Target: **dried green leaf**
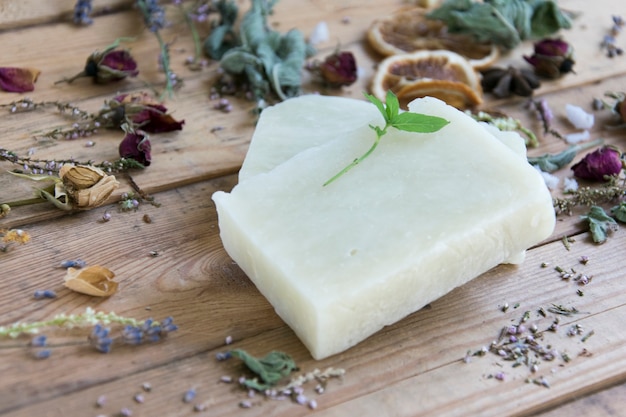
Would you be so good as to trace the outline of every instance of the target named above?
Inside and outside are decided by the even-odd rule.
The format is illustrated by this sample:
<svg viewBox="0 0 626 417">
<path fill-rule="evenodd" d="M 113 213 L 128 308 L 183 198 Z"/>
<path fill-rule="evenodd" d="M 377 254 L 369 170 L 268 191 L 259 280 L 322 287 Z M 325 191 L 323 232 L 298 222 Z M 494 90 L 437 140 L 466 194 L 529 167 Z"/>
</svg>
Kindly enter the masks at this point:
<svg viewBox="0 0 626 417">
<path fill-rule="evenodd" d="M 288 354 L 278 351 L 272 351 L 262 358 L 257 358 L 249 354 L 245 351 L 241 349 L 236 349 L 229 352 L 234 356 L 242 360 L 249 370 L 259 377 L 262 383 L 256 379 L 248 379 L 243 383 L 250 388 L 258 390 L 264 390 L 274 385 L 294 371 L 298 369 L 293 359 Z"/>
<path fill-rule="evenodd" d="M 609 233 L 617 230 L 619 226 L 614 219 L 607 215 L 603 208 L 596 206 L 592 206 L 589 212 L 585 215 L 581 215 L 580 218 L 587 221 L 589 225 L 589 229 L 592 235 L 592 238 L 595 243 L 605 243 Z"/>
<path fill-rule="evenodd" d="M 571 28 L 571 22 L 568 16 L 560 10 L 554 1 L 550 0 L 485 0 L 481 2 L 474 2 L 470 0 L 446 0 L 441 6 L 428 14 L 429 18 L 443 21 L 451 32 L 468 34 L 480 42 L 492 42 L 507 49 L 511 49 L 518 45 L 522 40 L 537 39 L 552 35 L 562 28 Z"/>
</svg>

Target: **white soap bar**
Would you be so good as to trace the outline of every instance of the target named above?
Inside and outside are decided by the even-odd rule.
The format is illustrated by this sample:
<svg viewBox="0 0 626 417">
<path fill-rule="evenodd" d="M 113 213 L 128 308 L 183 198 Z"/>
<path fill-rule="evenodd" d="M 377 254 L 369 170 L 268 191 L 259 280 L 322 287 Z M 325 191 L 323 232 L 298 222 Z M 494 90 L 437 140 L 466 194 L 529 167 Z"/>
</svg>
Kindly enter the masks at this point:
<svg viewBox="0 0 626 417">
<path fill-rule="evenodd" d="M 358 118 L 371 120 L 362 125 L 356 123 L 349 132 L 335 130 L 337 117 L 329 117 L 329 133 L 320 118 L 318 133 L 323 139 L 287 149 L 273 149 L 280 154 L 272 160 L 257 158 L 263 168 L 250 169 L 231 193 L 217 192 L 213 197 L 218 210 L 220 231 L 224 247 L 317 359 L 341 352 L 502 262 L 517 256 L 552 233 L 555 221 L 551 198 L 540 176 L 519 153 L 514 152 L 468 116 L 436 99 L 427 98 L 414 101 L 410 107 L 412 111 L 443 117 L 452 122 L 438 132 L 427 134 L 408 133 L 390 129 L 375 152 L 362 163 L 330 185 L 323 188 L 324 182 L 371 146 L 376 134 L 366 125 L 377 120 L 374 106 L 361 101 L 349 100 L 337 108 L 348 125 Z M 276 143 L 283 143 L 286 137 L 298 142 L 302 131 L 294 117 L 276 118 Z M 290 105 L 288 100 L 280 105 L 288 109 Z"/>
</svg>

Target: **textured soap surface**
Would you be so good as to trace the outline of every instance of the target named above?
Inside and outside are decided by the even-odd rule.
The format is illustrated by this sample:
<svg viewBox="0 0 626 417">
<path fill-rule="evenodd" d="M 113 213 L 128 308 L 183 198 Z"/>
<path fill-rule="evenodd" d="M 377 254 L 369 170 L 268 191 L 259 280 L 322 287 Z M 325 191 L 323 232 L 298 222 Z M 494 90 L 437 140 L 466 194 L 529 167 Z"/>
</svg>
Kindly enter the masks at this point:
<svg viewBox="0 0 626 417">
<path fill-rule="evenodd" d="M 512 259 L 551 234 L 555 222 L 551 198 L 540 176 L 518 151 L 513 151 L 471 118 L 435 99 L 418 99 L 409 106 L 412 111 L 443 117 L 452 122 L 439 131 L 431 134 L 408 133 L 390 129 L 375 152 L 362 163 L 329 186 L 321 186 L 325 181 L 370 147 L 375 137 L 367 123 L 383 123 L 375 107 L 363 101 L 327 97 L 334 110 L 324 118 L 314 118 L 302 125 L 315 125 L 319 135 L 299 142 L 303 130 L 288 107 L 313 99 L 318 107 L 326 98 L 303 97 L 280 104 L 273 123 L 280 123 L 282 111 L 289 128 L 271 129 L 253 138 L 249 156 L 240 175 L 240 182 L 230 193 L 216 192 L 213 197 L 218 211 L 220 232 L 224 247 L 317 359 L 341 352 L 502 262 Z M 338 119 L 344 119 L 351 127 L 337 134 Z M 280 144 L 286 141 L 299 144 L 273 150 L 268 143 Z"/>
</svg>

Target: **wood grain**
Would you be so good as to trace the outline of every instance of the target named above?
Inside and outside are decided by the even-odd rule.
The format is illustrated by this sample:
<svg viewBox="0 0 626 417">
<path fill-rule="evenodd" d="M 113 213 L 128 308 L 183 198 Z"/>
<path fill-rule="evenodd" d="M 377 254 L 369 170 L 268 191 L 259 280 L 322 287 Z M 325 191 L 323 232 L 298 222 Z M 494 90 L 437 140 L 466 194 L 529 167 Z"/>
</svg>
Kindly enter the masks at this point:
<svg viewBox="0 0 626 417">
<path fill-rule="evenodd" d="M 44 362 L 33 359 L 28 337 L 0 341 L 0 416 L 34 416 L 114 415 L 127 406 L 135 416 L 194 415 L 193 404 L 205 404 L 207 416 L 229 416 L 234 414 L 290 416 L 309 415 L 312 411 L 288 401 L 251 398 L 238 385 L 219 382 L 224 374 L 236 378 L 246 372 L 238 361 L 217 362 L 215 354 L 231 347 L 262 355 L 276 348 L 292 354 L 303 372 L 334 367 L 346 369 L 345 378 L 330 381 L 324 395 L 314 393 L 314 384 L 306 386 L 306 395 L 318 401 L 317 415 L 412 416 L 621 415 L 626 377 L 626 335 L 620 331 L 626 313 L 623 250 L 626 238 L 621 230 L 601 246 L 593 245 L 578 217 L 586 208 L 577 208 L 571 216 L 561 216 L 552 237 L 528 251 L 527 261 L 519 267 L 499 266 L 343 353 L 317 362 L 222 248 L 211 193 L 232 188 L 254 128 L 250 101 L 232 99 L 236 111 L 227 114 L 215 109 L 208 95 L 217 70 L 216 62 L 195 73 L 183 65 L 192 48 L 191 38 L 178 16 L 171 14 L 172 25 L 163 34 L 172 43 L 173 68 L 186 82 L 166 104 L 176 117 L 185 119 L 184 131 L 152 137 L 154 162 L 147 170 L 132 173 L 134 180 L 162 206 L 141 205 L 137 212 L 120 213 L 114 203 L 129 187 L 126 181 L 106 207 L 68 215 L 45 205 L 14 209 L 10 216 L 0 220 L 0 228 L 21 227 L 32 235 L 32 242 L 0 254 L 0 326 L 15 322 L 42 320 L 60 313 L 80 313 L 88 307 L 143 319 L 173 316 L 180 329 L 162 343 L 136 347 L 116 345 L 110 354 L 101 354 L 87 347 L 87 329 L 47 331 L 54 354 Z M 67 23 L 74 1 L 44 2 L 0 0 L 0 40 L 3 46 L 1 65 L 34 66 L 44 70 L 31 97 L 35 100 L 67 100 L 93 112 L 116 93 L 145 90 L 145 82 L 159 86 L 163 78 L 156 66 L 157 44 L 128 2 L 110 0 L 95 3 L 110 10 L 88 28 L 78 28 Z M 575 130 L 564 117 L 564 105 L 572 102 L 592 112 L 591 101 L 609 91 L 624 91 L 626 67 L 622 58 L 608 59 L 597 45 L 611 26 L 612 3 L 607 1 L 562 0 L 562 7 L 582 13 L 571 30 L 562 35 L 576 47 L 576 73 L 543 85 L 536 96 L 547 100 L 555 114 L 554 127 L 565 134 Z M 342 90 L 321 92 L 357 98 L 366 90 L 379 58 L 362 40 L 371 21 L 406 4 L 400 0 L 372 1 L 282 0 L 270 20 L 280 31 L 298 27 L 307 35 L 320 20 L 328 22 L 332 39 L 319 46 L 318 60 L 337 47 L 354 51 L 361 71 L 358 83 Z M 517 321 L 526 310 L 541 329 L 553 321 L 536 312 L 553 304 L 572 306 L 589 313 L 562 318 L 558 333 L 544 333 L 544 341 L 573 359 L 540 363 L 536 375 L 523 366 L 515 368 L 492 353 L 464 364 L 463 355 L 489 344 L 505 326 Z M 54 113 L 13 114 L 1 111 L 0 146 L 24 154 L 34 147 L 36 158 L 114 159 L 121 132 L 102 132 L 93 138 L 96 147 L 84 147 L 85 140 L 37 142 L 32 133 L 69 122 Z M 80 70 L 88 54 L 120 36 L 136 37 L 128 46 L 140 64 L 141 77 L 110 86 L 98 86 L 82 79 L 69 86 L 53 82 Z M 121 290 L 109 299 L 97 299 L 72 292 L 64 287 L 61 261 L 78 258 L 113 269 Z M 5 172 L 15 166 L 0 162 L 0 202 L 30 196 L 32 185 Z M 486 106 L 502 110 L 539 132 L 542 126 L 525 107 L 526 99 L 493 100 L 487 96 Z M 624 148 L 624 131 L 607 128 L 617 121 L 607 112 L 595 112 L 596 122 L 591 136 Z M 585 288 L 561 279 L 553 266 L 576 269 L 594 277 Z M 541 135 L 541 147 L 529 150 L 530 155 L 562 151 L 566 145 L 556 137 Z M 566 335 L 567 327 L 577 323 L 596 333 L 586 341 Z M 522 55 L 530 53 L 531 43 L 526 43 L 499 63 L 522 65 Z M 35 289 L 54 289 L 59 296 L 52 300 L 33 300 Z M 145 381 L 153 386 L 142 405 L 132 399 Z M 194 387 L 198 398 L 190 404 L 181 402 L 184 391 Z M 551 383 L 549 389 L 525 381 L 542 375 Z M 0 105 L 24 96 L 0 92 Z M 94 407 L 100 394 L 108 398 L 103 409 Z M 569 251 L 560 241 L 565 235 L 574 238 Z M 237 404 L 250 399 L 253 408 L 244 411 Z M 319 86 L 308 81 L 304 91 L 319 90 Z M 503 382 L 492 377 L 501 370 L 507 376 Z M 583 254 L 591 259 L 586 266 L 578 261 Z M 109 222 L 100 221 L 106 211 L 113 216 Z M 229 334 L 235 340 L 232 346 L 224 345 Z M 557 174 L 563 178 L 571 174 L 565 169 Z M 504 302 L 512 306 L 503 313 Z"/>
</svg>

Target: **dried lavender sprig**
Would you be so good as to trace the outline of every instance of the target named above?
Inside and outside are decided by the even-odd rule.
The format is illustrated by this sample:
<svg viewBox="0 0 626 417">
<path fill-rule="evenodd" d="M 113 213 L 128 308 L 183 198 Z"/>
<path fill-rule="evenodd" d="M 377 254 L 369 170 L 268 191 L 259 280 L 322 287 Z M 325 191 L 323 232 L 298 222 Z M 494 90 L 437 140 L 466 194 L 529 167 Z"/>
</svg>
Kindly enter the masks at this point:
<svg viewBox="0 0 626 417">
<path fill-rule="evenodd" d="M 160 32 L 166 25 L 165 15 L 165 11 L 163 7 L 159 5 L 157 0 L 136 0 L 137 5 L 142 14 L 146 26 L 156 37 L 160 47 L 159 63 L 161 64 L 166 78 L 166 88 L 162 95 L 166 94 L 172 98 L 174 86 L 179 80 L 175 73 L 174 74 L 170 67 L 169 46 L 163 39 Z"/>
<path fill-rule="evenodd" d="M 555 129 L 553 128 L 551 124 L 554 118 L 554 116 L 548 104 L 546 99 L 534 100 L 529 100 L 529 104 L 536 113 L 542 123 L 544 130 L 544 134 L 550 134 L 560 139 L 564 139 L 563 135 Z"/>
<path fill-rule="evenodd" d="M 70 328 L 92 326 L 97 324 L 108 325 L 113 323 L 118 324 L 136 326 L 142 326 L 146 321 L 120 316 L 113 312 L 106 313 L 100 311 L 96 311 L 90 307 L 87 307 L 84 313 L 67 315 L 63 313 L 57 315 L 49 320 L 26 323 L 17 322 L 7 326 L 0 326 L 0 337 L 6 337 L 15 338 L 22 334 L 37 334 L 41 329 L 49 327 Z"/>
</svg>

